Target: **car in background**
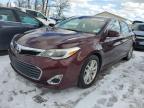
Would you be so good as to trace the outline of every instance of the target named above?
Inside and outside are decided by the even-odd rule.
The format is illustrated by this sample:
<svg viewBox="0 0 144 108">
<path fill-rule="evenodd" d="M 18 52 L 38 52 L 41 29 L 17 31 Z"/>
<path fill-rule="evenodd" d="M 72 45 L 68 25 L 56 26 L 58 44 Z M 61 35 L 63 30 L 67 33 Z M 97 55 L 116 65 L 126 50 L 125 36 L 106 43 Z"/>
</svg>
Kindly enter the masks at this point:
<svg viewBox="0 0 144 108">
<path fill-rule="evenodd" d="M 60 23 L 60 22 L 65 20 L 69 18 L 61 18 L 49 17 L 52 19 L 56 21 L 56 23 Z"/>
<path fill-rule="evenodd" d="M 137 23 L 133 24 L 133 27 L 132 28 L 135 35 L 135 39 L 134 48 L 137 49 L 144 49 L 144 23 Z"/>
<path fill-rule="evenodd" d="M 48 25 L 52 24 L 55 25 L 56 23 L 56 21 L 54 19 L 48 18 L 40 12 L 35 10 L 25 8 L 15 7 L 17 9 L 27 13 L 33 16 L 39 20 L 44 24 L 48 26 Z"/>
<path fill-rule="evenodd" d="M 9 51 L 9 54 L 12 66 L 15 71 L 24 77 L 32 81 L 47 87 L 51 87 L 59 89 L 70 87 L 76 85 L 82 88 L 88 88 L 94 83 L 97 76 L 99 72 L 111 64 L 122 59 L 128 60 L 132 57 L 133 51 L 133 34 L 126 23 L 124 21 L 120 21 L 116 19 L 107 18 L 90 16 L 83 16 L 81 17 L 77 17 L 65 20 L 59 23 L 53 28 L 49 29 L 45 28 L 38 29 L 34 32 L 25 34 L 22 36 L 17 36 L 13 39 L 11 43 L 11 47 Z"/>
<path fill-rule="evenodd" d="M 132 24 L 140 23 L 144 23 L 143 21 L 140 21 L 136 20 L 138 21 L 133 21 Z"/>
<path fill-rule="evenodd" d="M 43 23 L 38 20 L 32 16 L 28 14 L 18 10 L 10 8 L 0 7 L 0 50 L 7 50 L 9 48 L 10 44 L 11 41 L 13 37 L 17 34 L 22 34 L 27 31 L 30 30 L 39 28 L 44 26 Z"/>
</svg>

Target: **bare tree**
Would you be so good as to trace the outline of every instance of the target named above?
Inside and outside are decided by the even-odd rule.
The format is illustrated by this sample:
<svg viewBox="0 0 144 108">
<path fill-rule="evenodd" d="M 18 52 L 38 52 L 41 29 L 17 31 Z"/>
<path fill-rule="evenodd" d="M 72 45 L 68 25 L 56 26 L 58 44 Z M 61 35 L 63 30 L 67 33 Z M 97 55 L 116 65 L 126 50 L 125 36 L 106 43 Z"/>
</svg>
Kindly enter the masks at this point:
<svg viewBox="0 0 144 108">
<path fill-rule="evenodd" d="M 38 0 L 35 0 L 34 5 L 34 9 L 37 10 L 38 2 Z"/>
<path fill-rule="evenodd" d="M 45 14 L 46 16 L 48 9 L 49 0 L 42 0 L 42 2 L 41 9 L 43 10 L 41 10 L 43 14 Z"/>
<path fill-rule="evenodd" d="M 63 12 L 67 10 L 69 7 L 70 9 L 70 5 L 69 0 L 52 0 L 54 1 L 53 5 L 56 9 L 56 16 L 59 17 L 63 17 Z"/>
<path fill-rule="evenodd" d="M 6 4 L 7 7 L 11 7 L 11 0 L 9 0 Z"/>
<path fill-rule="evenodd" d="M 29 8 L 31 8 L 30 1 L 31 0 L 27 0 L 27 8 L 31 9 Z"/>
<path fill-rule="evenodd" d="M 21 0 L 16 0 L 15 3 L 18 7 L 22 7 L 22 3 Z"/>
<path fill-rule="evenodd" d="M 44 13 L 45 5 L 45 0 L 42 0 L 42 13 Z"/>
<path fill-rule="evenodd" d="M 26 1 L 24 0 L 16 0 L 15 3 L 18 7 L 26 7 Z"/>
<path fill-rule="evenodd" d="M 48 6 L 49 0 L 46 0 L 45 10 L 44 14 L 45 13 L 46 16 L 48 10 Z"/>
</svg>

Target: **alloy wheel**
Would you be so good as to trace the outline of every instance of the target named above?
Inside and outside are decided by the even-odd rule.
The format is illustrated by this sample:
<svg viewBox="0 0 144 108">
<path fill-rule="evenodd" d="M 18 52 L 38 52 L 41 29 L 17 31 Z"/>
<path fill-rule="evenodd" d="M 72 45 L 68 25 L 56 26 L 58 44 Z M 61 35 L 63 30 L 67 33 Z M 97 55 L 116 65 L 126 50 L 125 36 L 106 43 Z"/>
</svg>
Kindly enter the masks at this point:
<svg viewBox="0 0 144 108">
<path fill-rule="evenodd" d="M 83 80 L 84 78 L 84 83 L 88 85 L 89 84 L 94 80 L 97 73 L 98 68 L 98 64 L 96 60 L 93 60 L 89 61 L 85 68 L 84 73 Z"/>
</svg>

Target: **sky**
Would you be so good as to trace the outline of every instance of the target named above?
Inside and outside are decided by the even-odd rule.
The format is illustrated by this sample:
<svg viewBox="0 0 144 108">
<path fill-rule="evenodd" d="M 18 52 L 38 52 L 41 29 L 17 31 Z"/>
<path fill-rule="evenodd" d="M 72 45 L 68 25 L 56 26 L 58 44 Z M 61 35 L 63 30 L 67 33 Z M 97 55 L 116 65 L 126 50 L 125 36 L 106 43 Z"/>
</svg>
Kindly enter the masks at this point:
<svg viewBox="0 0 144 108">
<path fill-rule="evenodd" d="M 94 15 L 101 12 L 106 11 L 116 14 L 131 20 L 144 20 L 144 0 L 71 0 L 71 3 L 72 5 L 69 13 L 73 15 Z"/>
<path fill-rule="evenodd" d="M 128 19 L 133 20 L 144 20 L 144 0 L 70 0 L 71 8 L 66 11 L 65 14 L 67 16 L 73 16 L 90 15 L 94 15 L 101 12 L 106 11 L 110 12 L 114 14 L 119 15 Z M 9 1 L 7 0 L 0 0 L 0 2 L 4 2 L 2 3 Z M 13 1 L 15 0 L 10 0 Z"/>
</svg>

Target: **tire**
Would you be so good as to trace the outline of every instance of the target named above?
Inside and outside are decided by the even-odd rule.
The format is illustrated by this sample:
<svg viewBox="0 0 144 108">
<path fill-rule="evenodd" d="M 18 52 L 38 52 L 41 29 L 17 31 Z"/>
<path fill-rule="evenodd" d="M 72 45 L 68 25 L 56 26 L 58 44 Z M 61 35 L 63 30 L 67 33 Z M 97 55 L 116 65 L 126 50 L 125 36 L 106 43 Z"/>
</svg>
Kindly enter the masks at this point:
<svg viewBox="0 0 144 108">
<path fill-rule="evenodd" d="M 127 61 L 131 59 L 133 54 L 133 48 L 132 46 L 128 53 L 126 57 L 123 59 Z"/>
<path fill-rule="evenodd" d="M 78 83 L 78 87 L 83 88 L 87 88 L 91 86 L 95 81 L 97 74 L 98 73 L 100 69 L 100 65 L 99 58 L 97 56 L 93 55 L 89 57 L 85 60 L 85 61 L 82 67 L 79 78 Z"/>
</svg>

